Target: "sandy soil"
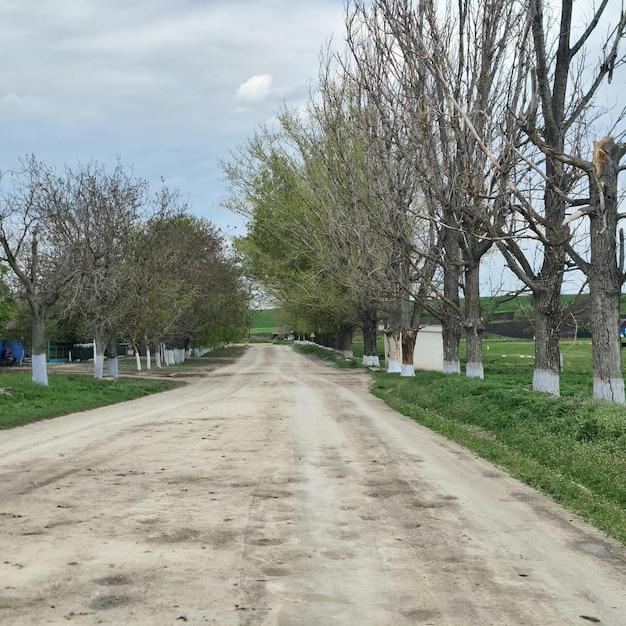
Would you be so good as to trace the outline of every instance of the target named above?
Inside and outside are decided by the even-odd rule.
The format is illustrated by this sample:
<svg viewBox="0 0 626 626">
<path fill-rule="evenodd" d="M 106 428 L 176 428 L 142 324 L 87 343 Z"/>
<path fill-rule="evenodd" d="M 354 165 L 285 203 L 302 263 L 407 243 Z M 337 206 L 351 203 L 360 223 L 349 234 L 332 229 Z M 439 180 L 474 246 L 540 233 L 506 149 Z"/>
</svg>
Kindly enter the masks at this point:
<svg viewBox="0 0 626 626">
<path fill-rule="evenodd" d="M 219 367 L 177 389 L 140 400 L 0 432 L 0 624 L 75 624 L 363 625 L 511 625 L 626 624 L 626 551 L 614 542 L 492 466 L 385 407 L 367 393 L 367 375 L 334 370 L 280 345 L 250 346 L 238 362 Z"/>
</svg>

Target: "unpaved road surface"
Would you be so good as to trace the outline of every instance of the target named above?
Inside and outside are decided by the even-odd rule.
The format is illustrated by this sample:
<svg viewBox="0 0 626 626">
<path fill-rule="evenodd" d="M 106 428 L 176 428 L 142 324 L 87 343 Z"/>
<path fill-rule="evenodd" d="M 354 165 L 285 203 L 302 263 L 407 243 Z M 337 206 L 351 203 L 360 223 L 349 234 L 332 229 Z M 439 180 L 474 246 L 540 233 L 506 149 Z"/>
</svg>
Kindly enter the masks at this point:
<svg viewBox="0 0 626 626">
<path fill-rule="evenodd" d="M 511 625 L 626 624 L 626 562 L 624 549 L 504 473 L 391 410 L 368 394 L 365 373 L 338 371 L 311 360 L 282 345 L 250 346 L 238 361 L 212 370 L 175 390 L 120 405 L 81 413 L 0 433 L 0 624 L 84 624 L 353 625 L 357 626 L 448 625 Z"/>
</svg>

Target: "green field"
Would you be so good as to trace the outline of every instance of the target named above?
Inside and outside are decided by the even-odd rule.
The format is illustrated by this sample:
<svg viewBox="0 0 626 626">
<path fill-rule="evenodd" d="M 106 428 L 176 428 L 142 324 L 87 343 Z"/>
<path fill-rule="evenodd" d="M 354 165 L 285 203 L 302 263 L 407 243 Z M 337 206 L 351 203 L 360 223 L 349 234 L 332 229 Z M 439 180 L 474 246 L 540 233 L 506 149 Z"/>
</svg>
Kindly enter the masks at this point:
<svg viewBox="0 0 626 626">
<path fill-rule="evenodd" d="M 530 318 L 532 313 L 532 300 L 530 296 L 520 296 L 510 300 L 500 301 L 487 297 L 481 298 L 481 308 L 490 316 L 489 329 L 492 333 L 504 336 L 523 337 L 532 337 L 532 331 Z M 571 335 L 576 328 L 580 336 L 589 335 L 588 323 L 589 319 L 589 297 L 586 293 L 581 295 L 561 295 L 561 303 L 563 307 L 570 307 L 563 330 Z M 279 331 L 282 326 L 289 325 L 289 320 L 285 318 L 280 309 L 267 309 L 251 312 L 250 336 L 270 336 Z M 622 310 L 626 311 L 626 294 L 622 299 Z M 423 319 L 431 319 L 430 315 L 426 313 Z"/>
<path fill-rule="evenodd" d="M 280 309 L 265 309 L 251 312 L 250 333 L 252 335 L 271 335 L 279 330 L 283 323 L 280 320 Z"/>
</svg>

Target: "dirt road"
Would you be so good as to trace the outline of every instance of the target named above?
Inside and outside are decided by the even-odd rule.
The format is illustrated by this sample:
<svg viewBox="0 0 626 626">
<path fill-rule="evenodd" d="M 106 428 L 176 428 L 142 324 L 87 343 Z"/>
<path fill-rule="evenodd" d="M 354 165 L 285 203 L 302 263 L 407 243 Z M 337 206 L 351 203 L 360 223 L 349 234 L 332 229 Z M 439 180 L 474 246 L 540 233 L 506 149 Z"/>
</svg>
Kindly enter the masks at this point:
<svg viewBox="0 0 626 626">
<path fill-rule="evenodd" d="M 392 626 L 422 624 L 445 625 L 511 625 L 626 624 L 626 551 L 541 496 L 467 452 L 392 411 L 368 394 L 365 373 L 337 371 L 279 345 L 250 346 L 238 362 L 216 369 L 176 390 L 119 405 L 69 416 L 0 433 L 0 625 L 111 624 L 325 625 Z"/>
</svg>

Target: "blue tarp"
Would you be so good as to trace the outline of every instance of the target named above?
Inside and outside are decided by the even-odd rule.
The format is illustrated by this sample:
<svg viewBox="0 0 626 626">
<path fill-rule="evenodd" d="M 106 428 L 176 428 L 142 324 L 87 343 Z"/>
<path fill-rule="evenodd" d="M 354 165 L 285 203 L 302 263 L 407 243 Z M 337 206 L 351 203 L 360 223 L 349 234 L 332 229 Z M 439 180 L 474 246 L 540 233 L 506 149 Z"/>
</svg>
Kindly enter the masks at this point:
<svg viewBox="0 0 626 626">
<path fill-rule="evenodd" d="M 22 360 L 24 355 L 24 349 L 23 345 L 15 341 L 9 340 L 0 340 L 0 353 L 6 347 L 11 347 L 14 358 L 18 361 Z"/>
</svg>

